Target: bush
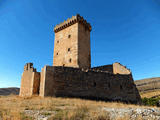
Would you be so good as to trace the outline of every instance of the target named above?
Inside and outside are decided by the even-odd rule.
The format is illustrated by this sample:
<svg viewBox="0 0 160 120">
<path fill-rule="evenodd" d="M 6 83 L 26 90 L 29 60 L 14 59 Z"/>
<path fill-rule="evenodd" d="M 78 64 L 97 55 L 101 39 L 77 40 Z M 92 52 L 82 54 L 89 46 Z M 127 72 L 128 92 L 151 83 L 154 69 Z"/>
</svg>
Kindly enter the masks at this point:
<svg viewBox="0 0 160 120">
<path fill-rule="evenodd" d="M 148 98 L 144 97 L 146 98 L 142 98 L 142 103 L 143 105 L 152 106 L 157 106 L 157 104 L 160 99 L 160 98 Z"/>
</svg>

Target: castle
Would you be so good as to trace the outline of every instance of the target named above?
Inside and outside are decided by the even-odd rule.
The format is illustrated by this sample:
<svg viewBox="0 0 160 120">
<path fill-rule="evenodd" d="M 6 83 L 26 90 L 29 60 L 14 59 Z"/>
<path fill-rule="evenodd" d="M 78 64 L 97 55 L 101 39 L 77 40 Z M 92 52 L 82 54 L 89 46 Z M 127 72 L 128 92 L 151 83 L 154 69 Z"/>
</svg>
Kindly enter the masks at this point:
<svg viewBox="0 0 160 120">
<path fill-rule="evenodd" d="M 34 95 L 38 95 L 43 97 L 47 96 L 62 97 L 75 97 L 80 98 L 101 100 L 110 101 L 118 101 L 134 103 L 139 103 L 141 100 L 139 93 L 135 85 L 133 80 L 131 71 L 124 66 L 119 63 L 115 63 L 111 65 L 100 66 L 91 68 L 91 61 L 90 42 L 90 38 L 91 26 L 84 18 L 77 14 L 76 16 L 72 16 L 72 18 L 68 19 L 62 23 L 54 27 L 55 36 L 54 47 L 54 51 L 53 66 L 44 66 L 41 71 L 42 72 L 37 72 L 32 63 L 27 63 L 24 67 L 24 71 L 22 75 L 20 92 L 20 96 L 25 97 Z"/>
</svg>

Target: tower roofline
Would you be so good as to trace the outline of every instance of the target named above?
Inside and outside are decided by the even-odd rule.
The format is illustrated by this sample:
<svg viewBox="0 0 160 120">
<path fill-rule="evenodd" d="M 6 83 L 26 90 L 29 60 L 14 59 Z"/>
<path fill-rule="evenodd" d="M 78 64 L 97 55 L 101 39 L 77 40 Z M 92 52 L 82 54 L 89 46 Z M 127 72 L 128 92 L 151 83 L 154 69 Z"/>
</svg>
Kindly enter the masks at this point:
<svg viewBox="0 0 160 120">
<path fill-rule="evenodd" d="M 90 23 L 87 22 L 83 17 L 78 14 L 76 16 L 72 16 L 72 18 L 68 18 L 67 20 L 62 23 L 59 24 L 54 27 L 54 31 L 55 33 L 60 31 L 61 30 L 62 30 L 76 23 L 83 23 L 81 24 L 85 25 L 85 26 L 90 32 L 92 29 Z"/>
</svg>

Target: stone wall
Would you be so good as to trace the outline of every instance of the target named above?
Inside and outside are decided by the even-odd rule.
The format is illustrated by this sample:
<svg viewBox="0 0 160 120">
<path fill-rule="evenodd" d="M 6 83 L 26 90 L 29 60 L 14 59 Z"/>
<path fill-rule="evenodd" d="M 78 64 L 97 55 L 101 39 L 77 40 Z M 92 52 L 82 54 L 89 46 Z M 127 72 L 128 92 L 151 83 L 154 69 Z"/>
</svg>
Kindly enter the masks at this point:
<svg viewBox="0 0 160 120">
<path fill-rule="evenodd" d="M 56 66 L 66 66 L 79 67 L 78 62 L 78 32 L 75 31 L 78 31 L 78 23 L 75 23 L 75 24 L 64 29 L 56 33 L 55 33 L 54 50 L 54 54 L 53 65 Z"/>
<path fill-rule="evenodd" d="M 42 96 L 46 96 L 67 97 L 78 97 L 82 98 L 93 99 L 111 101 L 119 101 L 135 103 L 140 102 L 140 96 L 136 87 L 133 81 L 131 73 L 130 75 L 122 75 L 118 74 L 116 75 L 111 73 L 105 72 L 101 72 L 90 70 L 82 70 L 77 68 L 61 67 L 46 66 L 42 69 L 45 69 L 45 77 L 42 77 L 43 75 L 41 74 L 41 78 L 43 78 L 41 85 L 46 87 L 44 89 L 40 89 L 40 95 Z"/>
<path fill-rule="evenodd" d="M 98 70 L 102 71 L 106 71 L 112 73 L 113 73 L 113 65 L 105 65 L 103 66 L 93 67 L 92 70 L 97 70 L 98 72 Z"/>
<path fill-rule="evenodd" d="M 31 63 L 27 63 L 24 67 L 24 71 L 22 75 L 21 81 L 20 96 L 25 97 L 31 96 L 37 94 L 39 94 L 40 76 L 40 73 L 36 71 L 37 70 L 33 68 L 33 64 Z"/>
<path fill-rule="evenodd" d="M 78 60 L 79 68 L 83 68 L 88 69 L 86 68 L 91 68 L 91 59 L 90 44 L 90 31 L 87 29 L 86 28 L 83 24 L 79 23 L 78 26 Z"/>
<path fill-rule="evenodd" d="M 113 73 L 116 74 L 131 74 L 131 71 L 124 66 L 119 63 L 114 63 L 113 66 Z"/>
</svg>

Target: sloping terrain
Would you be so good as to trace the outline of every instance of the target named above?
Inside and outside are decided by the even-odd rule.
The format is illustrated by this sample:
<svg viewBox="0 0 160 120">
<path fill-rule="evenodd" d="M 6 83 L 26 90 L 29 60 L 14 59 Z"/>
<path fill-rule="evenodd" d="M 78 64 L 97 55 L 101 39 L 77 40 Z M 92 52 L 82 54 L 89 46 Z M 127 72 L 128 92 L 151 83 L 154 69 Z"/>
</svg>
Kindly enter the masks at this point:
<svg viewBox="0 0 160 120">
<path fill-rule="evenodd" d="M 139 80 L 136 80 L 135 83 L 141 95 L 141 97 L 156 97 L 160 96 L 160 77 L 156 77 L 158 78 L 151 78 Z"/>
<path fill-rule="evenodd" d="M 19 90 L 21 89 L 13 87 L 12 87 L 10 88 L 0 88 L 0 95 L 12 95 L 10 94 L 14 95 L 18 95 L 19 94 Z"/>
<path fill-rule="evenodd" d="M 47 97 L 43 98 L 36 96 L 23 98 L 18 96 L 11 95 L 9 96 L 0 96 L 0 103 L 4 104 L 0 104 L 0 120 L 160 120 L 160 111 L 157 107 L 141 106 L 137 105 L 125 104 L 117 102 L 111 102 L 95 101 L 79 99 L 71 98 L 61 98 Z"/>
</svg>

